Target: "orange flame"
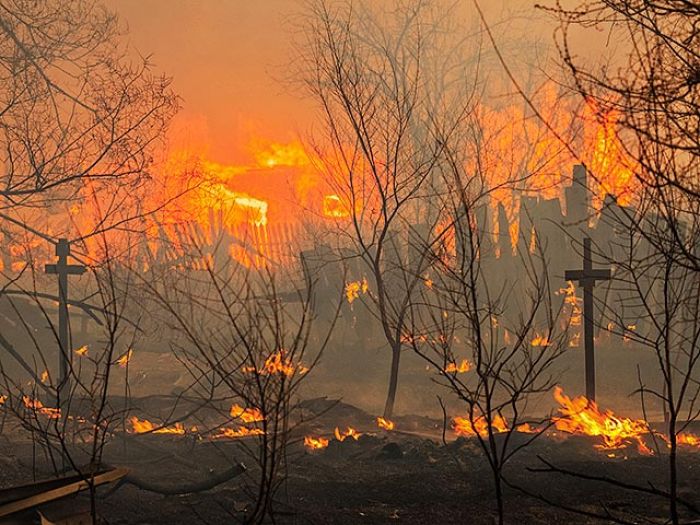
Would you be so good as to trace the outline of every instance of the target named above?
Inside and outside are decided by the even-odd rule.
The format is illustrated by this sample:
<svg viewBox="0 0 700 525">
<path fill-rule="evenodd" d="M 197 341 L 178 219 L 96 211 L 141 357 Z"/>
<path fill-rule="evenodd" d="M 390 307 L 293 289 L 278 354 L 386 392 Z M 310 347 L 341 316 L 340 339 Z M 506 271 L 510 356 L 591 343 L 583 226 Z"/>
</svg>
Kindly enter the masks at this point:
<svg viewBox="0 0 700 525">
<path fill-rule="evenodd" d="M 351 427 L 347 427 L 346 431 L 342 431 L 336 426 L 334 433 L 335 438 L 342 443 L 346 438 L 350 437 L 357 441 L 362 434 L 362 433 L 358 431 Z"/>
<path fill-rule="evenodd" d="M 486 418 L 482 415 L 477 417 L 472 424 L 469 418 L 459 417 L 452 418 L 452 427 L 455 433 L 461 436 L 468 437 L 478 434 L 482 437 L 488 436 L 488 423 Z M 495 414 L 491 422 L 491 427 L 494 432 L 498 433 L 507 432 L 508 428 L 506 420 L 500 414 Z"/>
<path fill-rule="evenodd" d="M 350 213 L 347 208 L 342 202 L 339 196 L 335 194 L 324 195 L 323 202 L 323 214 L 325 217 L 338 219 L 339 218 L 344 218 L 349 217 Z"/>
<path fill-rule="evenodd" d="M 588 400 L 584 395 L 572 399 L 565 395 L 560 387 L 555 387 L 554 397 L 560 405 L 559 412 L 562 416 L 553 418 L 556 428 L 567 433 L 578 434 L 601 437 L 604 442 L 596 448 L 605 449 L 618 449 L 627 447 L 631 442 L 636 442 L 638 450 L 641 454 L 649 455 L 653 453 L 643 441 L 643 436 L 650 433 L 650 429 L 646 421 L 617 417 L 609 410 L 601 411 L 595 402 Z"/>
<path fill-rule="evenodd" d="M 534 338 L 532 340 L 530 344 L 534 347 L 547 347 L 551 345 L 551 343 L 547 336 L 545 335 L 536 334 Z"/>
<path fill-rule="evenodd" d="M 450 362 L 445 369 L 445 372 L 450 373 L 463 373 L 468 372 L 471 368 L 471 364 L 467 359 L 463 359 L 459 365 L 455 362 Z"/>
<path fill-rule="evenodd" d="M 228 428 L 224 428 L 220 429 L 219 433 L 212 436 L 212 439 L 224 439 L 228 438 L 232 439 L 251 436 L 255 436 L 264 435 L 265 432 L 261 429 L 257 428 L 253 428 L 239 427 L 238 429 Z"/>
<path fill-rule="evenodd" d="M 121 368 L 125 368 L 131 360 L 133 353 L 132 349 L 130 349 L 120 357 L 118 358 L 116 362 Z"/>
<path fill-rule="evenodd" d="M 286 353 L 284 350 L 280 350 L 267 358 L 264 365 L 263 370 L 271 375 L 280 374 L 287 376 L 293 375 L 295 371 L 295 366 L 292 362 L 291 358 L 286 357 Z"/>
<path fill-rule="evenodd" d="M 51 419 L 59 419 L 61 416 L 61 412 L 59 408 L 55 408 L 45 407 L 41 401 L 32 399 L 27 396 L 23 396 L 23 403 L 25 407 L 37 413 L 39 413 Z"/>
<path fill-rule="evenodd" d="M 235 403 L 231 408 L 230 413 L 231 418 L 239 418 L 245 423 L 250 423 L 262 421 L 264 420 L 264 416 L 260 410 L 256 408 L 244 408 Z"/>
<path fill-rule="evenodd" d="M 304 441 L 304 445 L 311 450 L 317 450 L 322 449 L 327 447 L 329 443 L 328 439 L 321 437 L 316 438 L 311 436 L 305 436 Z"/>
<path fill-rule="evenodd" d="M 347 283 L 345 289 L 345 293 L 348 303 L 351 304 L 357 299 L 359 298 L 360 294 L 366 294 L 369 288 L 366 278 L 363 278 L 362 281 L 355 281 Z"/>
<path fill-rule="evenodd" d="M 76 355 L 80 356 L 82 357 L 87 355 L 88 351 L 88 345 L 84 345 L 79 348 L 75 350 Z"/>
<path fill-rule="evenodd" d="M 185 435 L 185 429 L 182 423 L 177 423 L 173 426 L 165 427 L 161 425 L 157 425 L 148 420 L 144 419 L 142 420 L 135 416 L 132 416 L 130 420 L 133 432 L 139 434 L 145 433 L 164 434 Z"/>
<path fill-rule="evenodd" d="M 395 426 L 394 422 L 389 420 L 382 417 L 378 417 L 376 420 L 379 427 L 387 431 L 390 431 L 394 430 Z"/>
</svg>

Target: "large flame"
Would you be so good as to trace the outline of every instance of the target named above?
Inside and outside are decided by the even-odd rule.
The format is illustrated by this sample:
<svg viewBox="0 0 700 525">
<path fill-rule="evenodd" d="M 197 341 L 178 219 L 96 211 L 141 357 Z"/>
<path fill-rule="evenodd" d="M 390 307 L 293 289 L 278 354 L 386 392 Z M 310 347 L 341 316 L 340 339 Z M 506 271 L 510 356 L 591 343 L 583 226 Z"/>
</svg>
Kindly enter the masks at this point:
<svg viewBox="0 0 700 525">
<path fill-rule="evenodd" d="M 596 403 L 587 399 L 584 395 L 572 399 L 565 395 L 560 387 L 555 387 L 554 397 L 560 405 L 559 410 L 560 416 L 553 418 L 556 428 L 562 432 L 600 437 L 603 442 L 596 447 L 603 449 L 619 449 L 635 443 L 639 452 L 651 456 L 652 452 L 642 439 L 652 431 L 646 421 L 629 419 L 617 416 L 610 410 L 601 411 Z"/>
<path fill-rule="evenodd" d="M 312 154 L 298 141 L 282 142 L 257 137 L 251 140 L 249 160 L 234 164 L 224 164 L 209 158 L 207 144 L 192 146 L 174 132 L 170 142 L 176 145 L 151 170 L 151 182 L 143 194 L 133 195 L 134 210 L 158 210 L 143 219 L 144 251 L 152 259 L 178 259 L 190 249 L 189 243 L 206 243 L 211 247 L 220 243 L 229 256 L 242 265 L 260 267 L 295 264 L 301 245 L 314 245 L 309 232 L 325 227 L 333 228 L 347 219 L 356 207 L 360 211 L 368 203 L 356 202 L 342 192 L 342 173 L 332 175 L 320 173 L 322 144 Z M 614 194 L 622 205 L 630 203 L 634 195 L 636 166 L 629 160 L 624 147 L 617 135 L 617 115 L 587 103 L 582 110 L 560 99 L 557 86 L 550 82 L 537 91 L 536 101 L 550 127 L 529 116 L 519 102 L 496 108 L 481 104 L 473 112 L 484 132 L 477 152 L 467 152 L 470 160 L 479 164 L 464 166 L 469 173 L 483 173 L 493 190 L 491 208 L 494 217 L 499 203 L 505 206 L 511 240 L 514 248 L 520 231 L 517 221 L 521 199 L 506 182 L 515 178 L 524 195 L 563 200 L 565 186 L 570 185 L 569 174 L 574 163 L 584 162 L 592 174 L 593 210 L 600 210 L 605 195 Z M 81 231 L 90 231 L 101 219 L 99 201 L 87 181 L 80 202 L 70 204 L 63 212 L 68 220 L 53 222 L 69 224 Z M 11 244 L 12 268 L 19 269 L 22 265 L 18 260 L 27 256 L 44 241 L 30 238 L 20 244 Z M 455 252 L 454 231 L 444 237 L 445 252 Z M 85 241 L 87 250 L 98 260 L 97 239 Z M 115 231 L 109 245 L 117 246 L 120 233 Z M 357 289 L 353 286 L 347 300 L 357 299 Z M 498 220 L 493 220 L 494 235 L 498 235 Z M 570 144 L 579 155 L 575 156 L 563 143 Z M 58 237 L 58 232 L 47 232 Z"/>
</svg>

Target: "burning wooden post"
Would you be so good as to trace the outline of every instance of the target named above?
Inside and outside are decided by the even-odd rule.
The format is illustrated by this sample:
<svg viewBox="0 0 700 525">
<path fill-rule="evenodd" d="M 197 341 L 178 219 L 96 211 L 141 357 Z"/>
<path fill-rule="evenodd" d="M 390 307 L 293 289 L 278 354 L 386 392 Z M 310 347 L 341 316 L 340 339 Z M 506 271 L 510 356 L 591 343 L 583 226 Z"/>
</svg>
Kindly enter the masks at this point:
<svg viewBox="0 0 700 525">
<path fill-rule="evenodd" d="M 609 269 L 593 269 L 591 254 L 591 237 L 585 237 L 583 243 L 583 270 L 565 270 L 565 281 L 577 281 L 584 291 L 584 297 L 583 301 L 584 307 L 583 317 L 584 323 L 585 367 L 586 397 L 591 401 L 595 401 L 595 363 L 594 340 L 593 301 L 593 289 L 597 280 L 611 280 L 611 273 Z"/>
<path fill-rule="evenodd" d="M 70 244 L 68 240 L 62 238 L 56 243 L 55 253 L 58 258 L 57 264 L 47 264 L 44 271 L 49 274 L 56 274 L 58 278 L 59 301 L 58 310 L 58 329 L 60 353 L 59 361 L 60 371 L 58 387 L 58 401 L 62 407 L 66 401 L 66 393 L 70 395 L 70 367 L 72 359 L 69 343 L 68 289 L 68 275 L 82 275 L 87 269 L 81 265 L 68 265 L 68 258 L 70 251 Z"/>
</svg>

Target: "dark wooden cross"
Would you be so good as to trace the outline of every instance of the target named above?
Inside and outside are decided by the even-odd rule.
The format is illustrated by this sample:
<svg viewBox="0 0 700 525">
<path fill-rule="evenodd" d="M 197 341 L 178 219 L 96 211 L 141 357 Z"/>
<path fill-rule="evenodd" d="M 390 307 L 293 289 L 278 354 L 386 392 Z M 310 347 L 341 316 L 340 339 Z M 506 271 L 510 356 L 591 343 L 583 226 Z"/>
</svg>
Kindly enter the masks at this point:
<svg viewBox="0 0 700 525">
<path fill-rule="evenodd" d="M 82 275 L 87 269 L 81 265 L 68 265 L 68 259 L 70 252 L 70 242 L 66 239 L 59 239 L 56 245 L 55 253 L 58 258 L 57 264 L 47 264 L 44 271 L 49 274 L 56 274 L 58 278 L 59 303 L 58 310 L 58 331 L 60 351 L 59 365 L 60 371 L 58 386 L 58 395 L 60 404 L 64 406 L 70 393 L 70 369 L 72 358 L 72 353 L 69 347 L 68 286 L 68 275 Z"/>
<path fill-rule="evenodd" d="M 591 239 L 587 237 L 583 239 L 583 270 L 565 270 L 565 281 L 577 281 L 584 291 L 583 303 L 584 309 L 583 315 L 584 325 L 585 369 L 586 397 L 593 402 L 596 396 L 595 371 L 594 330 L 593 307 L 593 291 L 596 281 L 611 280 L 611 273 L 609 269 L 593 269 L 591 254 Z"/>
</svg>

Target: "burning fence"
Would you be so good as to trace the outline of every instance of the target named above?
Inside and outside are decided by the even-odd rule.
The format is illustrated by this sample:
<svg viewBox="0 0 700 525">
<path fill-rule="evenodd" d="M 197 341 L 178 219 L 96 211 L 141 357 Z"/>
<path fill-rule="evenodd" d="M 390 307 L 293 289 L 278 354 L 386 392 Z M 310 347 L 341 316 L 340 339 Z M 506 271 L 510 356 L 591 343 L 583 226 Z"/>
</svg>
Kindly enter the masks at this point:
<svg viewBox="0 0 700 525">
<path fill-rule="evenodd" d="M 319 173 L 318 166 L 324 162 L 298 142 L 281 143 L 257 141 L 250 164 L 224 165 L 206 158 L 204 153 L 183 148 L 172 151 L 154 170 L 153 182 L 142 195 L 134 196 L 134 207 L 158 209 L 143 225 L 144 241 L 139 249 L 139 263 L 145 266 L 181 259 L 195 239 L 212 248 L 223 239 L 223 253 L 210 255 L 231 257 L 242 265 L 255 267 L 295 265 L 299 247 L 309 243 L 309 229 L 333 228 L 340 222 L 347 221 L 351 213 L 350 198 L 341 191 L 344 181 Z M 544 132 L 515 105 L 496 110 L 481 106 L 475 110 L 475 117 L 482 122 L 488 154 L 484 161 L 494 187 L 502 184 L 500 177 L 513 170 L 506 159 L 521 158 L 529 175 L 523 196 L 558 201 L 566 208 L 565 189 L 572 183 L 565 174 L 572 163 L 577 162 L 551 133 Z M 601 122 L 591 104 L 580 111 L 557 102 L 557 88 L 552 84 L 541 89 L 542 102 L 553 113 L 547 116 L 559 135 L 578 145 L 589 171 L 596 175 L 591 181 L 591 210 L 600 210 L 607 194 L 614 195 L 620 204 L 629 204 L 635 192 L 633 170 L 616 136 L 616 116 L 611 112 Z M 516 246 L 522 221 L 518 220 L 523 199 L 507 190 L 499 189 L 490 203 L 494 240 L 508 232 L 512 250 Z M 87 186 L 80 202 L 72 203 L 70 209 L 54 211 L 70 217 L 70 221 L 78 231 L 90 231 L 93 224 L 100 221 L 99 205 Z M 6 233 L 10 251 L 1 258 L 6 267 L 25 255 L 35 258 L 37 245 L 27 251 L 26 240 L 12 234 Z M 97 257 L 99 250 L 94 241 L 86 241 L 85 248 Z M 503 206 L 506 222 L 498 219 L 498 206 Z M 354 205 L 369 207 L 375 205 L 368 201 Z M 500 253 L 511 250 L 498 247 Z"/>
</svg>

